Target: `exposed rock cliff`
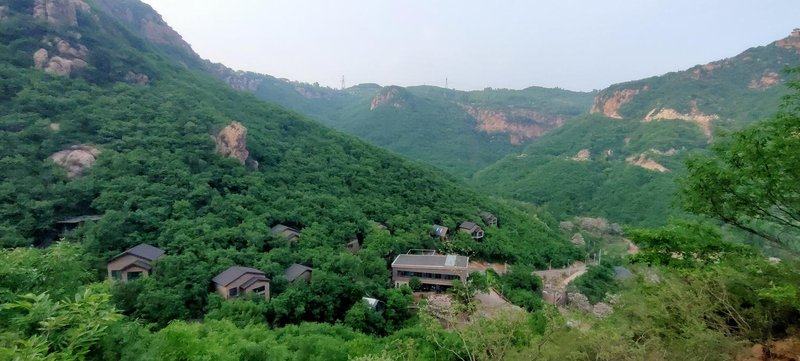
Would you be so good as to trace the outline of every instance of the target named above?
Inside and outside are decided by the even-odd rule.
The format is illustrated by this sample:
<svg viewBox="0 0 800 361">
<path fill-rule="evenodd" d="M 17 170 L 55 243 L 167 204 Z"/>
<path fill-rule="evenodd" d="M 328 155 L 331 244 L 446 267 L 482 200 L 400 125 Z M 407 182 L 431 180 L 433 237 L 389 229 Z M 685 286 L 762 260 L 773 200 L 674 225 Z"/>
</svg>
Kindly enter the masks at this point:
<svg viewBox="0 0 800 361">
<path fill-rule="evenodd" d="M 53 154 L 50 157 L 54 162 L 66 170 L 68 178 L 73 178 L 81 175 L 83 171 L 92 167 L 100 153 L 98 149 L 89 145 L 82 144 L 82 145 L 73 146 Z"/>
<path fill-rule="evenodd" d="M 88 65 L 85 59 L 88 59 L 88 49 L 79 43 L 74 46 L 67 41 L 56 37 L 51 41 L 44 42 L 49 48 L 55 48 L 55 54 L 51 56 L 47 49 L 41 48 L 33 54 L 33 58 L 35 67 L 43 70 L 47 73 L 60 76 L 69 76 L 73 71 L 85 69 Z"/>
<path fill-rule="evenodd" d="M 600 113 L 608 117 L 619 119 L 623 119 L 623 116 L 619 114 L 619 109 L 625 104 L 631 101 L 633 97 L 643 91 L 647 91 L 649 88 L 646 84 L 643 88 L 622 89 L 613 91 L 612 93 L 602 92 L 596 96 L 590 113 Z"/>
<path fill-rule="evenodd" d="M 626 162 L 632 165 L 641 167 L 649 170 L 656 171 L 663 173 L 669 172 L 669 169 L 668 169 L 654 160 L 648 158 L 646 154 L 642 153 L 642 154 L 630 156 L 631 157 L 626 158 Z"/>
<path fill-rule="evenodd" d="M 509 140 L 511 144 L 520 144 L 527 140 L 541 136 L 548 130 L 559 127 L 564 124 L 564 118 L 560 116 L 553 116 L 544 114 L 534 110 L 515 108 L 507 110 L 487 109 L 465 104 L 459 104 L 462 108 L 478 122 L 477 126 L 479 130 L 488 134 L 505 133 L 509 134 Z"/>
<path fill-rule="evenodd" d="M 249 155 L 249 152 L 246 146 L 247 130 L 241 123 L 235 121 L 221 130 L 215 138 L 216 146 L 216 151 L 223 156 L 237 159 L 244 165 Z"/>
<path fill-rule="evenodd" d="M 779 73 L 772 71 L 768 71 L 763 73 L 760 77 L 756 79 L 752 79 L 748 86 L 751 89 L 764 89 L 769 88 L 780 83 L 781 79 Z"/>
<path fill-rule="evenodd" d="M 406 104 L 405 100 L 401 95 L 401 88 L 393 86 L 383 88 L 371 101 L 370 110 L 373 110 L 377 108 L 386 104 L 392 107 L 397 108 L 401 108 Z"/>
<path fill-rule="evenodd" d="M 35 18 L 47 21 L 50 24 L 56 26 L 74 26 L 78 25 L 77 16 L 77 11 L 90 11 L 90 6 L 81 0 L 34 0 L 33 15 Z"/>
<path fill-rule="evenodd" d="M 800 50 L 800 28 L 795 28 L 792 32 L 789 37 L 779 40 L 775 44 L 780 47 L 789 49 L 794 48 Z"/>
<path fill-rule="evenodd" d="M 167 24 L 158 13 L 149 6 L 143 3 L 114 0 L 93 0 L 99 9 L 122 22 L 133 30 L 137 32 L 147 39 L 156 44 L 173 46 L 181 49 L 194 58 L 200 59 L 188 43 L 184 41 L 182 37 Z"/>
<path fill-rule="evenodd" d="M 591 152 L 587 149 L 581 149 L 576 155 L 571 158 L 572 160 L 577 161 L 589 161 L 591 156 Z"/>
<path fill-rule="evenodd" d="M 129 70 L 125 77 L 125 81 L 127 82 L 136 84 L 141 85 L 145 85 L 149 84 L 149 79 L 148 75 L 145 74 L 135 73 Z"/>
<path fill-rule="evenodd" d="M 670 108 L 654 108 L 647 114 L 643 120 L 644 123 L 656 120 L 682 120 L 692 122 L 696 124 L 702 130 L 706 137 L 710 138 L 712 134 L 712 130 L 711 125 L 712 121 L 719 119 L 719 116 L 714 114 L 708 115 L 699 111 L 696 102 L 691 102 L 691 109 L 689 113 L 682 113 Z"/>
</svg>

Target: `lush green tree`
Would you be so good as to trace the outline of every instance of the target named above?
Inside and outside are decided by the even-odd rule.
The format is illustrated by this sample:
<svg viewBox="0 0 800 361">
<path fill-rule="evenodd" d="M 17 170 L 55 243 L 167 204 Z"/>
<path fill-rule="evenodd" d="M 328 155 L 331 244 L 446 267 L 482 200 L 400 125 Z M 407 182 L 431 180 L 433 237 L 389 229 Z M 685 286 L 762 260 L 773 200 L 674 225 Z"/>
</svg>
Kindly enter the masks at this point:
<svg viewBox="0 0 800 361">
<path fill-rule="evenodd" d="M 228 320 L 239 327 L 244 327 L 251 324 L 266 324 L 266 320 L 267 304 L 263 298 L 255 296 L 251 298 L 239 298 L 231 300 L 226 300 L 216 294 L 212 294 L 209 298 L 208 310 L 205 317 L 208 320 Z"/>
<path fill-rule="evenodd" d="M 697 155 L 688 161 L 689 174 L 682 182 L 684 204 L 689 211 L 712 217 L 763 237 L 774 242 L 795 247 L 797 236 L 800 232 L 800 196 L 797 191 L 800 186 L 800 176 L 797 171 L 800 166 L 800 155 L 797 151 L 800 141 L 797 135 L 800 130 L 800 80 L 795 79 L 787 84 L 794 92 L 785 98 L 777 114 L 771 118 L 734 133 L 716 142 L 710 155 Z M 800 73 L 800 68 L 792 68 L 790 74 Z"/>
<path fill-rule="evenodd" d="M 23 355 L 29 359 L 38 360 L 54 359 L 81 360 L 93 349 L 97 347 L 107 328 L 120 320 L 121 316 L 116 311 L 110 301 L 110 294 L 104 292 L 102 286 L 92 286 L 70 298 L 54 301 L 47 293 L 19 295 L 15 300 L 0 305 L 0 312 L 7 321 L 3 322 L 7 330 L 16 332 L 17 339 L 4 338 L 0 345 L 0 353 L 8 357 Z"/>
</svg>

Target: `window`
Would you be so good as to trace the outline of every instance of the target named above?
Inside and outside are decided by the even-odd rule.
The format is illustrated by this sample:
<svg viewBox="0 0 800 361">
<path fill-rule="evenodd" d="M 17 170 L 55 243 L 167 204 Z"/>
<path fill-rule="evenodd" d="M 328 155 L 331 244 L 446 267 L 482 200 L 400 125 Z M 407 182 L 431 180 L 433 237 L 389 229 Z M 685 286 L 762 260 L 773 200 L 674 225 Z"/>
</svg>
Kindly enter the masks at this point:
<svg viewBox="0 0 800 361">
<path fill-rule="evenodd" d="M 112 270 L 111 272 L 111 276 L 113 280 L 121 280 L 122 276 L 121 271 L 117 270 Z"/>
<path fill-rule="evenodd" d="M 236 297 L 238 294 L 238 289 L 236 288 L 233 288 L 229 289 L 229 296 L 232 297 Z"/>
<path fill-rule="evenodd" d="M 136 280 L 142 276 L 142 272 L 129 272 L 128 271 L 127 276 L 128 281 Z"/>
<path fill-rule="evenodd" d="M 265 286 L 262 286 L 255 288 L 251 291 L 257 294 L 261 294 L 265 292 L 266 288 Z"/>
</svg>

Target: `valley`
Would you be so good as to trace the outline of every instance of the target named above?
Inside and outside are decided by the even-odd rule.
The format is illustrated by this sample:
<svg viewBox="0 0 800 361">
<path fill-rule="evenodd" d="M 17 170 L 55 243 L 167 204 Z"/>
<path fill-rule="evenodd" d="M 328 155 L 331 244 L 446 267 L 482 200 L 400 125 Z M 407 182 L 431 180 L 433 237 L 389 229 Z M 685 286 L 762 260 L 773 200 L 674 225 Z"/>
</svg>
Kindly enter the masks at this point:
<svg viewBox="0 0 800 361">
<path fill-rule="evenodd" d="M 0 4 L 0 306 L 0 359 L 17 360 L 587 360 L 700 360 L 789 359 L 797 354 L 800 277 L 798 263 L 798 128 L 800 124 L 800 31 L 727 59 L 588 92 L 533 86 L 518 90 L 491 88 L 467 91 L 424 85 L 403 87 L 368 83 L 337 89 L 233 69 L 202 58 L 152 7 L 138 0 L 14 0 Z"/>
</svg>

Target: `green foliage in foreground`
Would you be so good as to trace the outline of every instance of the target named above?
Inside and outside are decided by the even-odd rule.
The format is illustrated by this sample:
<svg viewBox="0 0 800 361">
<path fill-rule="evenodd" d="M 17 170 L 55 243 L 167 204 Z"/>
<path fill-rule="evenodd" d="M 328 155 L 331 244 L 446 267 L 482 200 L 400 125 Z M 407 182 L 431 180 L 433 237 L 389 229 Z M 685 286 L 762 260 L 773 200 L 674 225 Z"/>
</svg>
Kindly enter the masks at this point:
<svg viewBox="0 0 800 361">
<path fill-rule="evenodd" d="M 800 175 L 800 135 L 800 80 L 795 79 L 789 85 L 794 92 L 785 98 L 778 113 L 773 117 L 737 132 L 713 146 L 711 154 L 693 156 L 688 163 L 689 173 L 682 181 L 683 199 L 686 206 L 692 212 L 712 217 L 776 243 L 785 245 L 798 250 L 800 245 L 797 241 L 800 230 Z M 794 68 L 791 73 L 800 73 L 800 68 Z"/>
<path fill-rule="evenodd" d="M 263 301 L 241 299 L 231 302 L 212 301 L 205 321 L 173 321 L 163 329 L 155 330 L 114 310 L 107 284 L 68 284 L 56 278 L 43 280 L 42 286 L 49 289 L 31 294 L 21 285 L 4 286 L 7 296 L 0 306 L 0 355 L 5 360 L 20 356 L 27 360 L 442 360 L 614 360 L 658 357 L 687 360 L 730 360 L 751 341 L 761 342 L 786 335 L 800 320 L 800 305 L 796 297 L 800 284 L 800 266 L 795 262 L 770 263 L 755 254 L 721 254 L 716 262 L 679 266 L 631 267 L 638 276 L 619 291 L 613 313 L 603 320 L 569 312 L 562 314 L 548 306 L 528 314 L 523 311 L 501 312 L 488 319 L 474 314 L 470 323 L 453 328 L 443 328 L 440 321 L 421 311 L 418 318 L 381 338 L 357 331 L 350 327 L 375 325 L 373 311 L 361 306 L 354 307 L 343 324 L 304 323 L 271 329 L 261 315 L 265 308 Z M 1 252 L 2 261 L 11 262 L 44 256 L 37 268 L 53 269 L 59 261 L 53 255 L 74 252 L 80 258 L 88 257 L 76 245 L 61 243 L 45 251 L 30 249 Z M 665 242 L 674 242 L 673 249 L 693 244 L 688 232 L 674 230 Z M 529 287 L 534 285 L 519 274 L 503 281 L 508 286 Z M 643 260 L 651 252 L 659 253 L 659 247 L 642 246 Z M 70 296 L 54 298 L 48 292 Z"/>
</svg>

